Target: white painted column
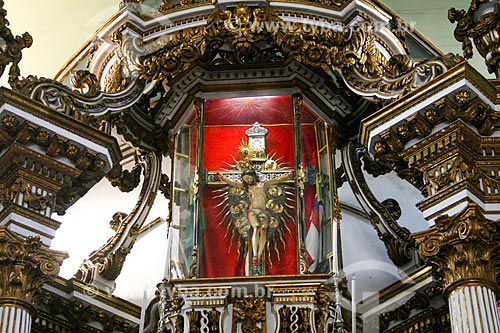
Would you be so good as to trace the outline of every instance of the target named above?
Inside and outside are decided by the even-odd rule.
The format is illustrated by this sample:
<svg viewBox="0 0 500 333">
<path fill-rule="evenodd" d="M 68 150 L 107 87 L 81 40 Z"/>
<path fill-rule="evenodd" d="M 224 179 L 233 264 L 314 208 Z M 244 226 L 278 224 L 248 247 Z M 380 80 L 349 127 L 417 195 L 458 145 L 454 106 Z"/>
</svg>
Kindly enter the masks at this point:
<svg viewBox="0 0 500 333">
<path fill-rule="evenodd" d="M 31 314 L 27 310 L 22 308 L 9 305 L 0 306 L 0 333 L 31 333 L 31 320 L 32 322 Z"/>
<path fill-rule="evenodd" d="M 452 333 L 500 333 L 500 320 L 495 293 L 489 288 L 482 286 L 461 286 L 450 293 L 448 297 L 450 313 L 450 318 L 452 329 Z"/>
</svg>

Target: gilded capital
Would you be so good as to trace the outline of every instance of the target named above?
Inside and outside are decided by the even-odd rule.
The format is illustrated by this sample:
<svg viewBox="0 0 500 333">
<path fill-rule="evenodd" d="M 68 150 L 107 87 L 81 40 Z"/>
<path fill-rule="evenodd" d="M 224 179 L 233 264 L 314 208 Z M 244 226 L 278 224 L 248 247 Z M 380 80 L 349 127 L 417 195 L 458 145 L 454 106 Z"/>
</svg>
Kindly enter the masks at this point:
<svg viewBox="0 0 500 333">
<path fill-rule="evenodd" d="M 459 286 L 468 285 L 480 285 L 489 287 L 496 292 L 498 288 L 496 282 L 499 261 L 497 257 L 499 234 L 499 229 L 494 221 L 486 219 L 477 204 L 471 203 L 461 212 L 453 216 L 444 215 L 436 219 L 435 224 L 428 230 L 411 234 L 419 249 L 419 253 L 425 263 L 434 267 L 434 274 L 443 284 L 445 292 L 449 293 Z"/>
<path fill-rule="evenodd" d="M 14 304 L 25 307 L 34 314 L 35 306 L 39 299 L 42 285 L 58 275 L 61 263 L 67 257 L 67 253 L 56 251 L 49 249 L 43 245 L 39 237 L 31 237 L 23 238 L 10 231 L 7 227 L 3 226 L 0 229 L 0 305 L 5 304 Z"/>
</svg>

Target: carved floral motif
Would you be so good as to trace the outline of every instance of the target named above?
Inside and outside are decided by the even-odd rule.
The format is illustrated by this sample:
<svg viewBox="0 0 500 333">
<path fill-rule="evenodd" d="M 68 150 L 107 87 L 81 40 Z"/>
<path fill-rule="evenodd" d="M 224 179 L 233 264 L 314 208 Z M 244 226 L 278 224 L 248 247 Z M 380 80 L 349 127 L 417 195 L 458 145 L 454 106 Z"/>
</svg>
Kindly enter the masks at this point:
<svg viewBox="0 0 500 333">
<path fill-rule="evenodd" d="M 364 96 L 374 96 L 385 99 L 397 97 L 412 90 L 444 72 L 462 60 L 449 56 L 420 63 L 414 63 L 411 58 L 405 55 L 398 55 L 388 58 L 380 51 L 372 22 L 365 22 L 354 27 L 346 26 L 341 30 L 314 28 L 304 24 L 284 22 L 268 4 L 264 7 L 250 7 L 246 4 L 241 4 L 234 8 L 222 10 L 216 2 L 214 12 L 208 17 L 206 25 L 187 28 L 147 44 L 139 49 L 133 47 L 134 42 L 125 40 L 122 44 L 121 49 L 132 72 L 147 80 L 171 79 L 199 59 L 210 65 L 233 64 L 266 63 L 281 62 L 291 58 L 308 65 L 326 70 L 342 70 L 347 83 L 350 87 Z"/>
<path fill-rule="evenodd" d="M 55 202 L 55 197 L 47 193 L 45 196 L 33 190 L 25 180 L 19 177 L 14 182 L 11 187 L 1 192 L 0 193 L 0 202 L 4 203 L 8 202 L 18 204 L 26 204 L 29 209 L 32 209 L 37 211 L 44 210 L 48 207 L 52 207 Z"/>
<path fill-rule="evenodd" d="M 242 298 L 234 300 L 233 332 L 236 332 L 236 327 L 237 323 L 241 323 L 241 332 L 246 333 L 259 333 L 263 332 L 262 326 L 265 325 L 266 315 L 266 302 L 265 298 L 258 298 L 253 295 L 248 295 Z"/>
</svg>

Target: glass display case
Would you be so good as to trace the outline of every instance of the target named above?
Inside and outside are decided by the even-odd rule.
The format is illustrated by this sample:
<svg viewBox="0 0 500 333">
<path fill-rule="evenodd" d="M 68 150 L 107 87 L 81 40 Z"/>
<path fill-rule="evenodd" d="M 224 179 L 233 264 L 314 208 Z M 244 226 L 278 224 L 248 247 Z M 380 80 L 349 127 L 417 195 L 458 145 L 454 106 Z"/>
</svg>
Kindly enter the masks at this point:
<svg viewBox="0 0 500 333">
<path fill-rule="evenodd" d="M 331 270 L 327 259 L 331 256 L 331 165 L 327 123 L 307 107 L 298 96 L 279 96 L 196 100 L 192 114 L 177 133 L 173 172 L 172 231 L 179 241 L 173 246 L 170 273 L 172 278 L 205 278 L 270 275 L 293 275 L 307 273 L 325 273 Z"/>
</svg>

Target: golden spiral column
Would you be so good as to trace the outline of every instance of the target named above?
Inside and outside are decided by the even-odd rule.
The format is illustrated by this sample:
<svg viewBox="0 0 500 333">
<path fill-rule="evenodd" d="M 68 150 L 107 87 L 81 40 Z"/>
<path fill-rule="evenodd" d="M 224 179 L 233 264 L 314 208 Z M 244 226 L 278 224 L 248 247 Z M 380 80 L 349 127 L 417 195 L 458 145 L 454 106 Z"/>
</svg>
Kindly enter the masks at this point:
<svg viewBox="0 0 500 333">
<path fill-rule="evenodd" d="M 413 234 L 421 256 L 424 261 L 435 268 L 435 276 L 442 285 L 449 304 L 452 332 L 500 332 L 500 321 L 497 303 L 498 286 L 496 280 L 498 274 L 499 260 L 496 254 L 498 250 L 499 229 L 496 223 L 485 218 L 478 205 L 471 203 L 461 212 L 451 217 L 445 215 L 436 219 L 435 225 L 428 230 Z"/>
<path fill-rule="evenodd" d="M 31 322 L 36 316 L 36 305 L 41 293 L 41 288 L 44 283 L 57 276 L 62 261 L 67 257 L 67 253 L 51 250 L 44 246 L 38 237 L 31 237 L 23 238 L 12 232 L 4 225 L 0 229 L 0 333 L 31 333 Z"/>
</svg>

